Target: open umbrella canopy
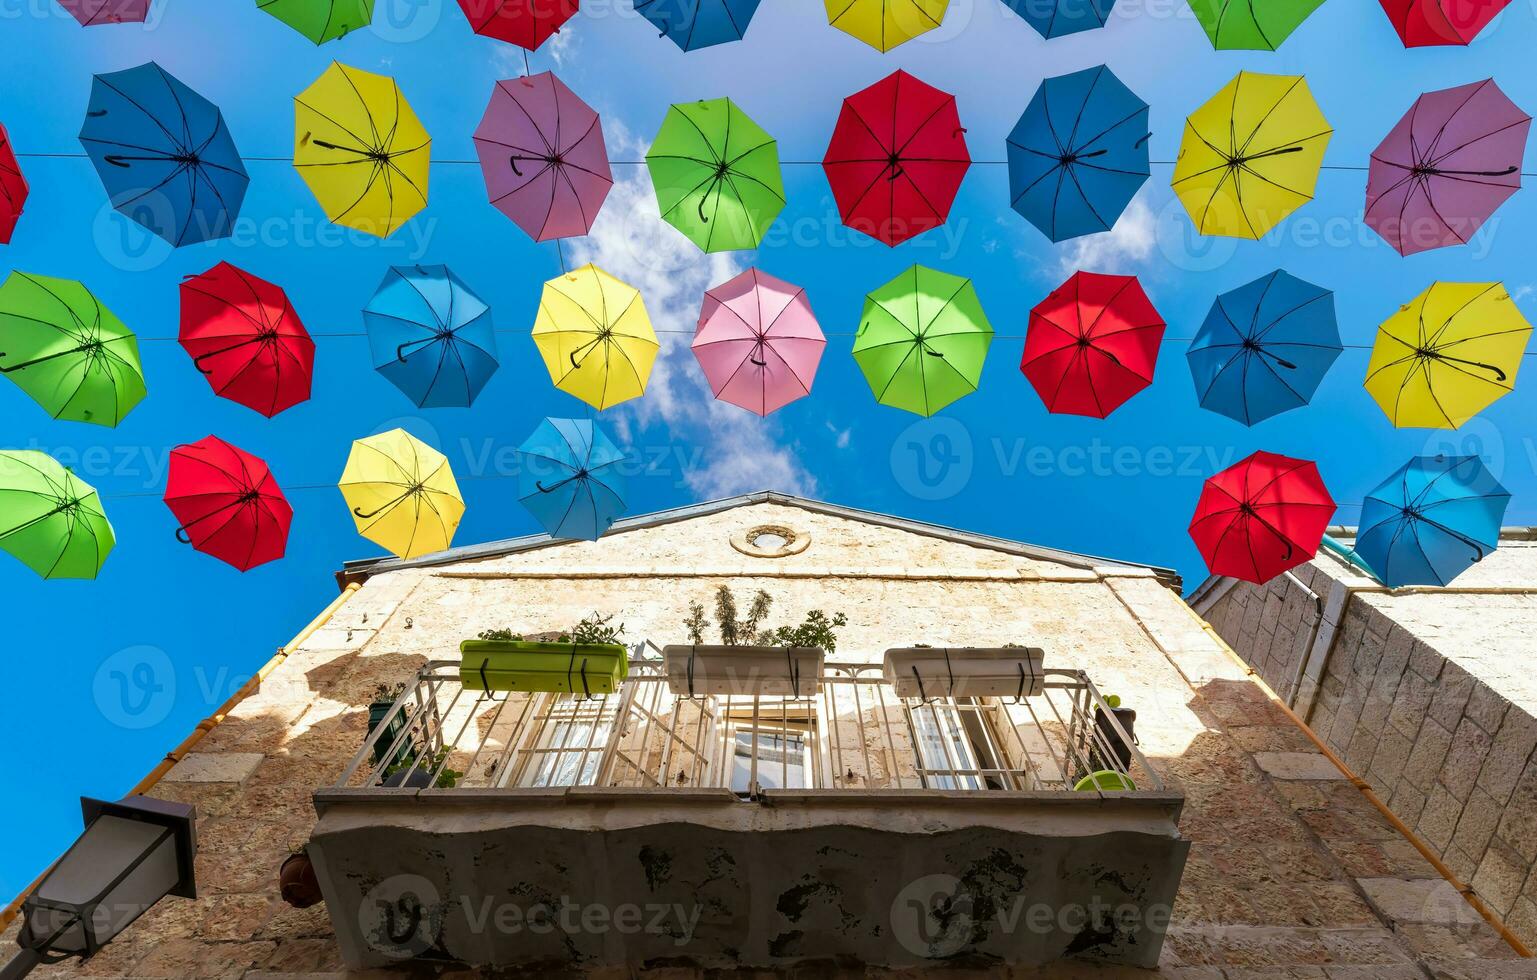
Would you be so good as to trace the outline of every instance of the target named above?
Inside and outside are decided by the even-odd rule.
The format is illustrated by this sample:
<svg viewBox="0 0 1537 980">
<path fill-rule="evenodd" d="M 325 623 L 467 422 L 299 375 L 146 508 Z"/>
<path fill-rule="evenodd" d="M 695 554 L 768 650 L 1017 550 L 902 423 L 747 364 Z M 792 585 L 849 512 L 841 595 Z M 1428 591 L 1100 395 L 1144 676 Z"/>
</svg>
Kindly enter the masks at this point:
<svg viewBox="0 0 1537 980">
<path fill-rule="evenodd" d="M 1467 45 L 1509 4 L 1511 0 L 1379 0 L 1405 47 L 1448 45 Z"/>
<path fill-rule="evenodd" d="M 1510 496 L 1476 456 L 1450 457 L 1415 457 L 1366 496 L 1353 552 L 1388 586 L 1423 585 L 1443 586 L 1497 548 L 1500 529 Z"/>
<path fill-rule="evenodd" d="M 1403 256 L 1438 247 L 1465 243 L 1507 198 L 1520 188 L 1524 151 L 1532 118 L 1513 104 L 1492 79 L 1422 95 L 1372 154 L 1366 194 L 1365 221 Z"/>
<path fill-rule="evenodd" d="M 224 261 L 203 273 L 185 278 L 181 285 L 179 341 L 215 393 L 270 417 L 310 398 L 315 345 L 283 289 Z"/>
<path fill-rule="evenodd" d="M 242 571 L 283 557 L 293 512 L 266 463 L 262 460 L 212 435 L 196 442 L 175 447 L 171 452 L 164 501 L 179 523 L 177 539 Z"/>
<path fill-rule="evenodd" d="M 643 394 L 660 345 L 639 291 L 590 264 L 545 282 L 532 335 L 555 386 L 601 410 Z"/>
<path fill-rule="evenodd" d="M 94 26 L 104 24 L 141 23 L 146 20 L 152 0 L 59 0 L 59 5 L 83 26 Z"/>
<path fill-rule="evenodd" d="M 0 450 L 0 547 L 44 578 L 94 579 L 115 543 L 114 532 L 104 513 L 96 490 L 44 453 L 31 450 Z"/>
<path fill-rule="evenodd" d="M 1188 117 L 1171 183 L 1200 234 L 1258 239 L 1298 207 L 1312 199 L 1324 153 L 1332 131 L 1313 98 L 1303 77 L 1240 72 L 1228 85 Z"/>
<path fill-rule="evenodd" d="M 687 51 L 739 40 L 744 36 L 749 24 L 759 5 L 760 0 L 636 0 L 635 9 L 681 49 Z"/>
<path fill-rule="evenodd" d="M 867 295 L 860 326 L 854 339 L 853 355 L 878 402 L 927 417 L 976 390 L 993 332 L 970 279 L 916 265 Z"/>
<path fill-rule="evenodd" d="M 915 37 L 941 26 L 950 0 L 825 0 L 826 12 L 830 25 L 862 41 L 883 53 Z"/>
<path fill-rule="evenodd" d="M 176 247 L 229 236 L 250 180 L 219 109 L 153 62 L 137 67 L 94 77 L 86 117 L 78 136 L 115 209 Z"/>
<path fill-rule="evenodd" d="M 489 306 L 445 265 L 392 267 L 362 313 L 376 370 L 421 407 L 469 407 L 497 368 L 495 335 Z"/>
<path fill-rule="evenodd" d="M 845 100 L 822 164 L 845 224 L 892 247 L 945 222 L 970 161 L 954 98 L 900 70 Z"/>
<path fill-rule="evenodd" d="M 146 393 L 135 335 L 78 281 L 34 275 L 14 269 L 0 287 L 0 371 L 55 418 L 115 427 Z"/>
<path fill-rule="evenodd" d="M 1104 418 L 1152 382 L 1165 324 L 1135 277 L 1077 272 L 1031 311 L 1020 368 L 1050 412 Z"/>
<path fill-rule="evenodd" d="M 1126 87 L 1109 68 L 1102 66 L 1044 80 L 1007 139 L 1011 207 L 1055 242 L 1111 229 L 1149 175 L 1148 105 Z"/>
<path fill-rule="evenodd" d="M 519 448 L 519 499 L 553 539 L 597 540 L 625 510 L 623 481 L 618 465 L 627 458 L 595 422 L 585 419 L 545 418 Z"/>
<path fill-rule="evenodd" d="M 672 105 L 645 158 L 663 218 L 706 252 L 756 248 L 785 202 L 776 141 L 727 98 Z"/>
<path fill-rule="evenodd" d="M 446 457 L 399 428 L 355 441 L 338 484 L 360 534 L 399 557 L 407 559 L 447 549 L 464 513 L 464 502 Z"/>
<path fill-rule="evenodd" d="M 1261 584 L 1313 558 L 1337 507 L 1314 463 L 1266 452 L 1258 452 L 1206 480 L 1189 530 L 1211 573 Z"/>
<path fill-rule="evenodd" d="M 1008 7 L 1021 17 L 1044 38 L 1049 39 L 1103 27 L 1115 5 L 1116 0 L 1002 0 Z"/>
<path fill-rule="evenodd" d="M 375 0 L 257 0 L 258 8 L 278 19 L 318 45 L 344 36 L 354 30 L 367 26 L 372 22 Z"/>
<path fill-rule="evenodd" d="M 334 63 L 295 100 L 295 166 L 331 221 L 384 239 L 427 205 L 431 139 L 392 78 Z"/>
<path fill-rule="evenodd" d="M 1218 296 L 1186 354 L 1200 403 L 1202 407 L 1249 425 L 1307 404 L 1342 349 L 1332 292 L 1279 270 Z"/>
<path fill-rule="evenodd" d="M 0 244 L 8 244 L 11 240 L 15 227 L 24 207 L 28 194 L 28 185 L 23 175 L 5 128 L 0 125 Z"/>
<path fill-rule="evenodd" d="M 580 0 L 459 0 L 459 5 L 475 33 L 519 46 L 531 51 L 539 47 L 559 30 L 579 10 Z"/>
<path fill-rule="evenodd" d="M 536 241 L 587 235 L 614 182 L 598 115 L 550 71 L 498 82 L 473 137 L 490 201 Z"/>
<path fill-rule="evenodd" d="M 1258 50 L 1273 51 L 1322 4 L 1324 0 L 1190 0 L 1190 7 L 1216 50 Z"/>
<path fill-rule="evenodd" d="M 1365 388 L 1396 427 L 1458 428 L 1513 388 L 1532 328 L 1502 284 L 1436 282 L 1381 325 L 1368 363 Z"/>
<path fill-rule="evenodd" d="M 738 276 L 707 291 L 691 347 L 716 397 L 764 416 L 809 393 L 826 343 L 804 290 L 751 267 Z"/>
</svg>

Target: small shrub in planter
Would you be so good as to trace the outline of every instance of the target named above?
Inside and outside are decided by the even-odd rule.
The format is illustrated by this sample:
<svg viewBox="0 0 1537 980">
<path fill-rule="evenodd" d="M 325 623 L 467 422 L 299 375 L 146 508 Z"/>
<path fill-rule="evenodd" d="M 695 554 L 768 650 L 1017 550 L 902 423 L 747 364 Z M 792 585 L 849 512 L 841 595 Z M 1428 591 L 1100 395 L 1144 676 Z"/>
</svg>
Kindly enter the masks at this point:
<svg viewBox="0 0 1537 980">
<path fill-rule="evenodd" d="M 628 672 L 628 648 L 621 642 L 624 626 L 612 626 L 613 616 L 593 615 L 553 640 L 527 640 L 520 634 L 507 630 L 487 630 L 476 639 L 461 642 L 460 682 L 469 690 L 601 694 L 615 693 Z"/>
</svg>

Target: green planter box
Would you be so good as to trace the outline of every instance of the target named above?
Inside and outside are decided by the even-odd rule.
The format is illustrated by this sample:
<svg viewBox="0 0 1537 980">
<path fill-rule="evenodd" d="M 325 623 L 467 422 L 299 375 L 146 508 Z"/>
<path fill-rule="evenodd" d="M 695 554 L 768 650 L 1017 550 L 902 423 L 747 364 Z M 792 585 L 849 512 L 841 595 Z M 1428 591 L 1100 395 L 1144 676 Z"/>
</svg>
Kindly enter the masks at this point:
<svg viewBox="0 0 1537 980">
<path fill-rule="evenodd" d="M 380 735 L 373 748 L 374 763 L 382 768 L 403 763 L 408 764 L 414 760 L 415 754 L 411 739 L 405 739 L 396 751 L 394 759 L 386 763 L 385 759 L 391 746 L 407 726 L 407 717 L 402 713 L 394 716 L 385 732 Z M 393 707 L 393 702 L 373 702 L 369 708 L 368 734 L 372 735 Z"/>
<path fill-rule="evenodd" d="M 628 649 L 620 644 L 587 645 L 520 641 L 466 640 L 461 643 L 462 662 L 460 669 L 461 682 L 467 690 L 607 694 L 617 691 L 628 670 Z"/>
</svg>

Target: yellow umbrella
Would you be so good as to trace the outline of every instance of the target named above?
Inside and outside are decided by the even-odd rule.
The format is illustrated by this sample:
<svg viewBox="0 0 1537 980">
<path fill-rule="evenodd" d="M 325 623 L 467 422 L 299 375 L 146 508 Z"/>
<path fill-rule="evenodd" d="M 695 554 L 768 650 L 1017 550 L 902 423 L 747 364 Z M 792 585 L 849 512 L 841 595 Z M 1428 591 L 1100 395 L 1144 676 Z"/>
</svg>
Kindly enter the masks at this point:
<svg viewBox="0 0 1537 980">
<path fill-rule="evenodd" d="M 1303 77 L 1241 72 L 1213 98 L 1188 117 L 1171 184 L 1201 234 L 1257 239 L 1297 208 L 1312 199 L 1322 159 L 1332 131 L 1313 98 Z"/>
<path fill-rule="evenodd" d="M 945 15 L 949 0 L 824 0 L 830 24 L 881 51 L 885 52 L 921 34 L 939 27 Z"/>
<path fill-rule="evenodd" d="M 1435 283 L 1381 325 L 1367 370 L 1365 387 L 1396 427 L 1457 428 L 1512 389 L 1532 328 L 1501 283 Z"/>
<path fill-rule="evenodd" d="M 442 454 L 398 428 L 354 442 L 338 486 L 350 508 L 359 533 L 399 557 L 411 558 L 448 548 L 464 511 L 464 504 L 449 463 Z"/>
<path fill-rule="evenodd" d="M 332 222 L 385 238 L 427 205 L 431 139 L 392 78 L 333 63 L 312 85 L 295 98 L 295 138 L 294 165 Z"/>
<path fill-rule="evenodd" d="M 545 282 L 532 335 L 555 386 L 601 410 L 643 394 L 659 345 L 639 291 L 590 264 Z"/>
</svg>

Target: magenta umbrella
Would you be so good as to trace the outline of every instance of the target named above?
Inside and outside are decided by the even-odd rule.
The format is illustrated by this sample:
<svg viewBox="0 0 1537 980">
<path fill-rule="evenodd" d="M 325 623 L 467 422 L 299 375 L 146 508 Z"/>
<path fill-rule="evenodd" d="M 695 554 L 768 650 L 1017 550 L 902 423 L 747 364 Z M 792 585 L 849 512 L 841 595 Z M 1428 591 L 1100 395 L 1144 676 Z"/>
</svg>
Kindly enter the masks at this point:
<svg viewBox="0 0 1537 980">
<path fill-rule="evenodd" d="M 692 348 L 716 397 L 764 416 L 809 393 L 826 342 L 803 289 L 751 268 L 730 280 L 706 292 Z"/>
<path fill-rule="evenodd" d="M 1492 79 L 1421 95 L 1371 156 L 1364 220 L 1404 256 L 1433 248 L 1465 243 L 1509 196 L 1520 188 L 1524 150 L 1531 118 L 1509 100 Z"/>
<path fill-rule="evenodd" d="M 490 201 L 536 241 L 586 235 L 590 229 L 613 183 L 599 116 L 549 71 L 497 82 L 474 139 Z"/>
<path fill-rule="evenodd" d="M 119 23 L 142 22 L 146 20 L 151 0 L 59 0 L 60 5 L 84 26 Z"/>
</svg>

